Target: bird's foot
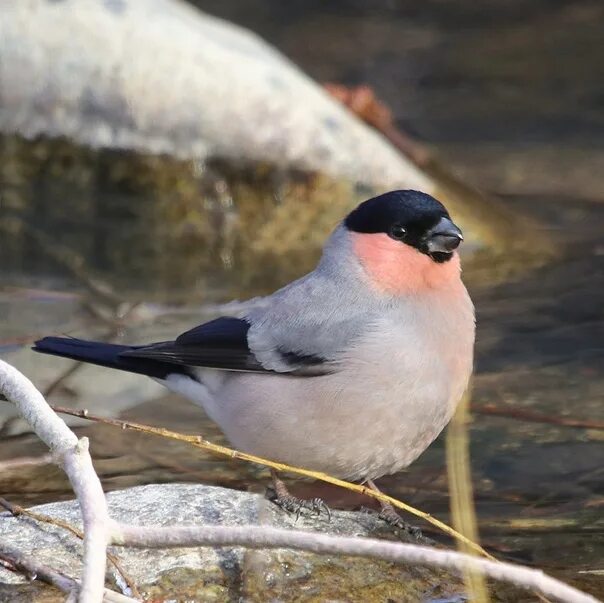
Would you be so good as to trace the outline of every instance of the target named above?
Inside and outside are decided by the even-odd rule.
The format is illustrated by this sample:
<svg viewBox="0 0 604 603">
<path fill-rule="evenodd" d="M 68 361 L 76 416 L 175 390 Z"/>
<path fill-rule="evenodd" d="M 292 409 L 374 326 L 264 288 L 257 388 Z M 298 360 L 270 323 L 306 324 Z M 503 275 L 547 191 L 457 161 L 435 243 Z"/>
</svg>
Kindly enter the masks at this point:
<svg viewBox="0 0 604 603">
<path fill-rule="evenodd" d="M 319 516 L 323 511 L 327 516 L 328 520 L 331 520 L 331 513 L 329 508 L 325 502 L 320 498 L 314 498 L 306 500 L 291 495 L 283 482 L 278 477 L 274 471 L 272 474 L 274 494 L 269 499 L 284 510 L 288 512 L 296 515 L 296 520 L 299 518 L 303 510 L 308 510 L 312 514 Z"/>
<path fill-rule="evenodd" d="M 405 532 L 417 540 L 422 540 L 428 544 L 429 539 L 424 538 L 420 529 L 408 523 L 400 516 L 389 502 L 380 499 L 381 510 L 378 517 L 394 528 Z M 366 482 L 370 489 L 380 494 L 381 492 L 372 480 L 368 479 Z"/>
<path fill-rule="evenodd" d="M 404 531 L 419 540 L 424 538 L 420 529 L 403 520 L 393 507 L 387 507 L 383 508 L 379 511 L 368 507 L 362 506 L 358 512 L 363 515 L 375 517 L 378 519 L 383 521 L 393 528 Z"/>
<path fill-rule="evenodd" d="M 378 517 L 394 528 L 405 532 L 412 536 L 414 539 L 419 540 L 423 538 L 423 535 L 421 529 L 406 522 L 395 510 L 391 505 L 384 505 L 379 513 Z"/>
<path fill-rule="evenodd" d="M 329 508 L 325 502 L 320 498 L 307 499 L 302 499 L 289 494 L 281 497 L 275 494 L 271 500 L 274 503 L 282 509 L 288 512 L 296 515 L 296 520 L 298 519 L 304 510 L 307 510 L 312 514 L 319 516 L 324 512 L 329 520 L 331 519 L 331 513 Z"/>
</svg>

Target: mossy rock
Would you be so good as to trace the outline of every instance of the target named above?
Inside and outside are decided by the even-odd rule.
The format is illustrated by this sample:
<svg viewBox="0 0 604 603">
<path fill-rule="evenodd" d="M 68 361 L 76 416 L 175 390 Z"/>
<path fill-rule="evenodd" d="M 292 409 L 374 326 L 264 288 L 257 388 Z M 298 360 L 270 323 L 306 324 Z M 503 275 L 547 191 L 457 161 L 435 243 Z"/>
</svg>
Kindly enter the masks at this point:
<svg viewBox="0 0 604 603">
<path fill-rule="evenodd" d="M 314 554 L 284 549 L 267 549 L 251 550 L 238 547 L 200 547 L 169 549 L 138 549 L 112 547 L 120 562 L 146 599 L 184 601 L 250 601 L 317 602 L 321 601 L 374 602 L 461 601 L 465 592 L 460 576 L 436 569 L 369 559 Z M 282 511 L 259 495 L 221 488 L 189 484 L 144 486 L 110 493 L 108 497 L 110 513 L 115 520 L 143 525 L 264 525 L 315 531 L 339 535 L 393 539 L 398 537 L 375 515 L 334 511 L 330 521 L 326 517 L 304 516 L 299 519 Z M 5 518 L 0 523 L 0 536 L 27 555 L 71 576 L 77 576 L 81 566 L 81 542 L 63 529 L 18 518 Z M 64 596 L 49 588 L 44 588 L 0 567 L 0 593 L 17 602 L 27 595 L 33 603 L 62 601 Z M 37 511 L 76 525 L 80 523 L 79 507 L 75 501 L 36 506 Z M 114 581 L 108 572 L 108 586 Z"/>
</svg>

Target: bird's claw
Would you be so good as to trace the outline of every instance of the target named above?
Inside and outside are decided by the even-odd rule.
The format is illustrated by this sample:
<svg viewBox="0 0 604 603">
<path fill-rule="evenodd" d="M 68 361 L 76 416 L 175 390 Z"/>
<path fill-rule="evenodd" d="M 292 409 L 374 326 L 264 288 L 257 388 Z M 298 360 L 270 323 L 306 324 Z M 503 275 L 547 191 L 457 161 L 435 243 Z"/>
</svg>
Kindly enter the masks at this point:
<svg viewBox="0 0 604 603">
<path fill-rule="evenodd" d="M 323 499 L 319 498 L 314 498 L 309 501 L 311 503 L 313 512 L 319 517 L 323 511 L 327 516 L 328 521 L 332 520 L 331 519 L 331 512 L 328 506 Z"/>
<path fill-rule="evenodd" d="M 325 502 L 320 498 L 315 498 L 307 500 L 290 495 L 273 498 L 273 502 L 282 509 L 288 512 L 296 515 L 296 521 L 299 518 L 303 510 L 308 510 L 312 514 L 320 516 L 322 512 L 326 513 L 329 522 L 331 519 L 331 513 L 329 508 Z"/>
<path fill-rule="evenodd" d="M 399 529 L 407 533 L 417 540 L 424 538 L 420 528 L 417 527 L 410 524 L 400 517 L 393 509 L 385 508 L 379 513 L 378 517 L 394 528 Z"/>
</svg>

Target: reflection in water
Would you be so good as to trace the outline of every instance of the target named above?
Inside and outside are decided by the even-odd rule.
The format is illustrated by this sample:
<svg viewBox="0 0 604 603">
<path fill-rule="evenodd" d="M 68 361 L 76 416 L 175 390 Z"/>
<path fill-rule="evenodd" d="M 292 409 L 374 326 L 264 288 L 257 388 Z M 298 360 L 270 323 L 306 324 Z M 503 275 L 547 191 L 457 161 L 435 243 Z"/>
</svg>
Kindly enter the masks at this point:
<svg viewBox="0 0 604 603">
<path fill-rule="evenodd" d="M 462 175 L 504 198 L 509 207 L 531 212 L 549 227 L 562 252 L 555 262 L 495 288 L 481 285 L 498 266 L 481 265 L 482 273 L 469 274 L 478 313 L 477 371 L 474 401 L 536 410 L 551 415 L 603 420 L 604 309 L 604 206 L 593 201 L 601 197 L 602 121 L 597 109 L 602 97 L 602 81 L 594 68 L 600 59 L 591 49 L 600 35 L 604 10 L 598 2 L 555 3 L 542 1 L 489 4 L 489 11 L 472 3 L 382 3 L 368 11 L 351 1 L 332 13 L 316 2 L 290 8 L 274 1 L 252 11 L 235 2 L 203 2 L 204 6 L 260 31 L 318 79 L 371 84 L 390 103 L 402 124 L 431 142 Z M 67 246 L 81 235 L 84 221 L 88 261 L 98 269 L 120 266 L 112 283 L 119 291 L 129 284 L 129 298 L 163 302 L 174 301 L 173 286 L 200 301 L 243 290 L 261 290 L 289 278 L 282 266 L 309 267 L 315 260 L 290 242 L 287 220 L 270 231 L 261 227 L 267 189 L 303 205 L 310 191 L 304 175 L 285 183 L 261 171 L 239 186 L 249 197 L 250 236 L 238 250 L 229 245 L 229 225 L 216 210 L 230 203 L 219 178 L 179 179 L 179 164 L 164 174 L 154 169 L 153 159 L 141 159 L 138 175 L 149 180 L 148 192 L 163 199 L 151 216 L 146 195 L 124 205 L 133 176 L 116 161 L 71 171 L 68 147 L 65 151 L 45 166 L 72 174 L 74 189 L 94 195 L 56 212 L 49 203 L 65 192 L 49 189 L 29 191 L 31 218 Z M 485 543 L 514 558 L 564 573 L 564 568 L 592 570 L 604 554 L 602 515 L 604 433 L 477 415 L 471 427 L 473 465 L 480 529 Z M 6 249 L 19 262 L 0 290 L 0 310 L 7 319 L 0 324 L 0 353 L 44 386 L 70 363 L 36 357 L 19 347 L 26 338 L 57 332 L 96 336 L 109 331 L 106 306 L 80 303 L 90 296 L 34 246 Z M 97 425 L 78 428 L 92 438 L 92 453 L 108 490 L 151 481 L 201 481 L 241 488 L 263 488 L 267 473 L 256 467 L 205 457 L 174 442 L 158 440 Z M 197 409 L 132 377 L 89 367 L 57 387 L 53 400 L 187 432 L 202 432 L 209 440 L 222 441 L 221 433 Z M 446 517 L 448 504 L 441 437 L 406 473 L 383 479 L 383 489 L 431 513 Z M 37 502 L 70 496 L 61 474 L 44 466 L 1 472 L 0 491 L 16 502 Z M 131 342 L 166 339 L 200 320 L 199 309 L 159 317 L 156 305 L 136 307 L 118 335 Z M 0 406 L 4 439 L 0 447 L 0 460 L 42 454 L 43 446 L 21 431 Z M 345 184 L 318 181 L 315 202 L 325 220 L 318 233 L 345 211 L 328 205 L 335 187 L 340 197 L 366 196 Z M 256 250 L 253 284 L 230 280 L 228 268 L 232 253 L 245 261 L 248 246 Z M 162 259 L 172 245 L 187 249 L 200 265 L 162 272 Z M 316 485 L 299 483 L 298 490 L 328 497 L 334 505 L 355 506 L 360 501 Z M 29 174 L 13 172 L 9 187 L 4 166 L 3 196 L 15 210 L 14 186 L 26 186 Z M 290 255 L 261 257 L 263 243 L 279 238 Z M 164 226 L 175 196 L 180 196 L 177 237 Z M 209 186 L 215 200 L 198 215 L 198 191 Z M 201 280 L 199 274 L 219 260 L 221 272 Z M 148 280 L 142 272 L 151 268 L 163 277 Z M 131 211 L 144 217 L 133 232 Z M 584 584 L 597 579 L 587 572 Z"/>
</svg>

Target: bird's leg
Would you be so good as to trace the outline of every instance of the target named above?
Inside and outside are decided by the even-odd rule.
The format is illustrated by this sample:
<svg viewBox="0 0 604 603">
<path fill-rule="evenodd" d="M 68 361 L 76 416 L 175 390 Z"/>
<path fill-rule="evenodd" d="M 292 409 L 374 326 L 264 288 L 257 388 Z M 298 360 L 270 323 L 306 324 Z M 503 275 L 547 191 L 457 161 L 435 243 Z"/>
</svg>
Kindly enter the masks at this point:
<svg viewBox="0 0 604 603">
<path fill-rule="evenodd" d="M 286 511 L 296 514 L 297 519 L 300 515 L 302 510 L 306 509 L 319 516 L 323 510 L 327 515 L 328 519 L 331 519 L 331 514 L 329 508 L 321 498 L 315 498 L 308 500 L 301 499 L 291 495 L 283 481 L 278 476 L 275 470 L 271 470 L 272 482 L 274 492 L 274 496 L 271 500 L 278 506 Z"/>
<path fill-rule="evenodd" d="M 379 517 L 393 527 L 403 530 L 417 539 L 422 538 L 422 534 L 420 529 L 408 523 L 401 517 L 390 503 L 385 501 L 379 500 L 381 508 L 379 515 Z M 365 480 L 370 489 L 378 493 L 382 493 L 372 480 Z"/>
</svg>

